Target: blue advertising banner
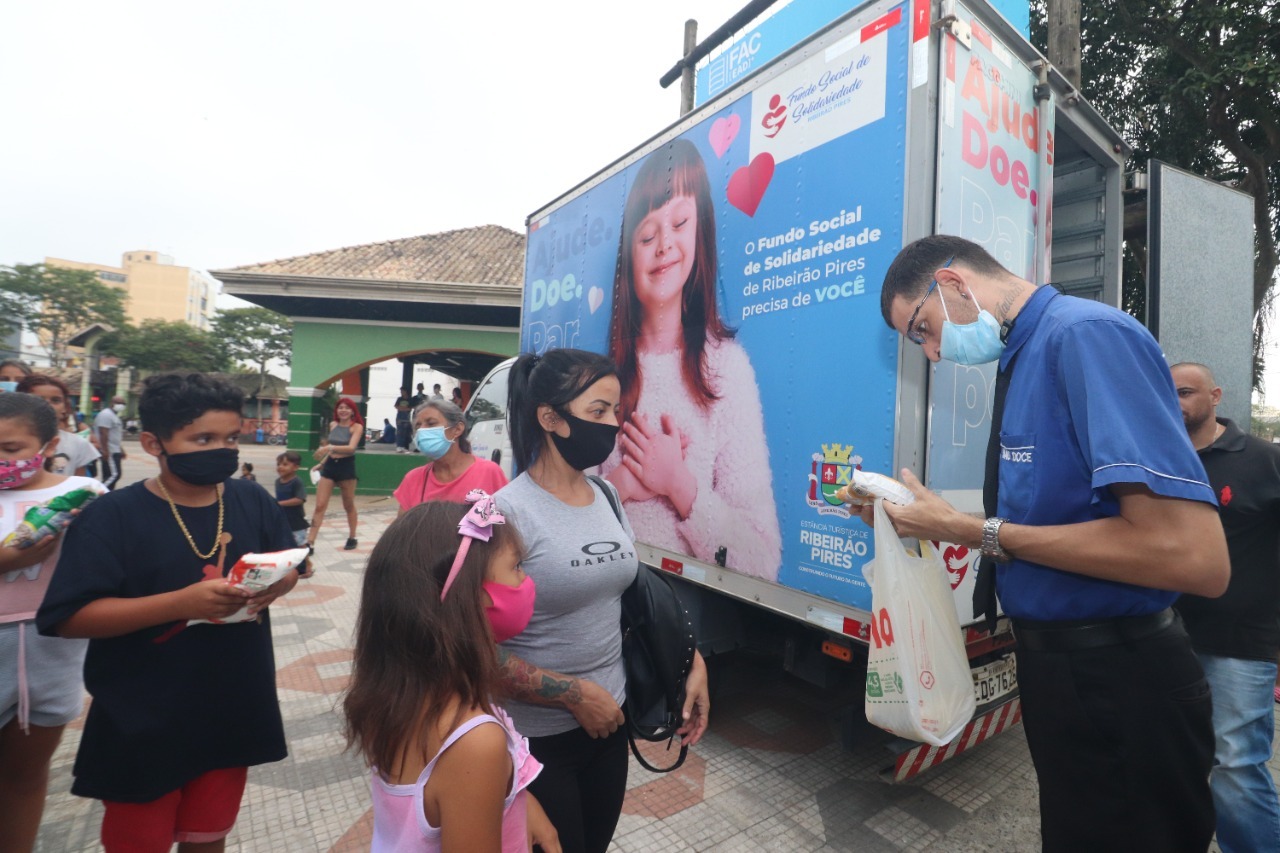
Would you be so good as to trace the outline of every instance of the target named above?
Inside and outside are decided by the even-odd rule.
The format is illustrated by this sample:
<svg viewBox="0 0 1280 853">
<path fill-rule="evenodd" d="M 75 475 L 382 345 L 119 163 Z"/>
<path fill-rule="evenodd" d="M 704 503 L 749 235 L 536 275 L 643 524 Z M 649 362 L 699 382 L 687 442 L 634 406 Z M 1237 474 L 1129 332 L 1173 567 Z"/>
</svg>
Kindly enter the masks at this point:
<svg viewBox="0 0 1280 853">
<path fill-rule="evenodd" d="M 833 497 L 855 469 L 891 471 L 896 403 L 897 339 L 880 316 L 879 285 L 902 240 L 908 21 L 902 7 L 880 7 L 847 36 L 736 100 L 530 224 L 522 336 L 526 352 L 570 345 L 613 355 L 623 388 L 620 443 L 600 471 L 617 486 L 639 541 L 714 564 L 719 551 L 730 569 L 866 609 L 871 600 L 860 569 L 872 556 L 872 531 Z"/>
<path fill-rule="evenodd" d="M 741 79 L 859 5 L 849 0 L 791 0 L 757 25 L 744 31 L 695 70 L 695 105 L 701 105 L 727 89 Z M 992 0 L 992 6 L 1025 37 L 1029 38 L 1029 5 L 1027 0 Z"/>
</svg>

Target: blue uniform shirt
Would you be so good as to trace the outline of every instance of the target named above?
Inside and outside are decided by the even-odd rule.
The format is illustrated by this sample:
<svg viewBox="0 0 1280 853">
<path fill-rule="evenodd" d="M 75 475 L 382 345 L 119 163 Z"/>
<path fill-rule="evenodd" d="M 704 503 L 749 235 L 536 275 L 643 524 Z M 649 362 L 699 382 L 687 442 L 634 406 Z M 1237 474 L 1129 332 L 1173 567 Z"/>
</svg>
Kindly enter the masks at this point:
<svg viewBox="0 0 1280 853">
<path fill-rule="evenodd" d="M 1003 372 L 1016 354 L 1017 358 L 1006 399 L 1001 430 L 998 513 L 1012 522 L 1037 526 L 1070 524 L 1119 515 L 1119 505 L 1109 486 L 1118 483 L 1142 484 L 1158 495 L 1217 504 L 1183 422 L 1170 372 L 1156 341 L 1136 320 L 1119 310 L 1088 300 L 1062 295 L 1049 286 L 1038 288 L 1019 313 L 999 365 Z M 997 586 L 1005 614 L 1032 620 L 1086 619 L 1154 613 L 1172 604 L 1177 593 L 1092 578 L 1017 559 L 998 568 Z"/>
</svg>

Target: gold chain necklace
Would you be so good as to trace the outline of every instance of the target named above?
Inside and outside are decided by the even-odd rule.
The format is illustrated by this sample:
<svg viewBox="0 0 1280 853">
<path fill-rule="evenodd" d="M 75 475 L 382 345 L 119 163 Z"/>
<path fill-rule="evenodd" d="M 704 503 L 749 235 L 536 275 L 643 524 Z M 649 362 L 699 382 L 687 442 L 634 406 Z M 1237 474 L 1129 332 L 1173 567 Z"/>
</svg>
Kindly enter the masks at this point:
<svg viewBox="0 0 1280 853">
<path fill-rule="evenodd" d="M 159 476 L 156 476 L 156 483 L 168 503 L 173 515 L 193 552 L 201 559 L 206 560 L 211 558 L 221 543 L 224 518 L 223 490 L 221 485 L 216 487 L 218 510 L 217 530 L 213 545 L 207 553 L 202 553 L 197 547 L 191 534 L 180 516 L 177 506 L 171 497 Z"/>
</svg>

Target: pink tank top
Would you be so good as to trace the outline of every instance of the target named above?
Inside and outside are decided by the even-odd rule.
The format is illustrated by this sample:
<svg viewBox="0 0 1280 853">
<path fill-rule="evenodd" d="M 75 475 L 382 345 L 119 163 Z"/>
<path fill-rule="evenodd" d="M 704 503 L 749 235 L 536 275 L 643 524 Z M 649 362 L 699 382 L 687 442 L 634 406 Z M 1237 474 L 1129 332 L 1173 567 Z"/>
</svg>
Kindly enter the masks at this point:
<svg viewBox="0 0 1280 853">
<path fill-rule="evenodd" d="M 414 783 L 398 785 L 386 783 L 375 766 L 371 774 L 371 789 L 374 817 L 371 853 L 434 853 L 441 850 L 441 828 L 430 826 L 424 813 L 423 790 L 437 761 L 450 746 L 478 725 L 490 723 L 502 726 L 506 733 L 513 766 L 513 784 L 504 802 L 502 834 L 502 853 L 528 853 L 525 788 L 537 777 L 543 766 L 530 754 L 527 740 L 517 733 L 509 716 L 495 705 L 493 715 L 483 714 L 472 718 L 461 725 L 451 734 Z"/>
</svg>

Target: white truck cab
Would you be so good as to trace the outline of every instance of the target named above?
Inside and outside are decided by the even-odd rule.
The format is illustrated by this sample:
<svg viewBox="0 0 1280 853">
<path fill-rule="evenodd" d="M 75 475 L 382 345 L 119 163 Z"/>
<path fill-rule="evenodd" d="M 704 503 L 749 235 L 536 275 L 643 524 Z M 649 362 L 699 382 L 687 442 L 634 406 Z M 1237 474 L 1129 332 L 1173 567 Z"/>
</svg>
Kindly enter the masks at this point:
<svg viewBox="0 0 1280 853">
<path fill-rule="evenodd" d="M 512 448 L 506 418 L 509 372 L 516 359 L 512 358 L 503 361 L 493 368 L 480 384 L 469 402 L 464 414 L 468 426 L 472 452 L 479 458 L 487 459 L 499 464 L 509 480 L 514 477 Z"/>
</svg>

